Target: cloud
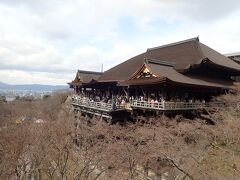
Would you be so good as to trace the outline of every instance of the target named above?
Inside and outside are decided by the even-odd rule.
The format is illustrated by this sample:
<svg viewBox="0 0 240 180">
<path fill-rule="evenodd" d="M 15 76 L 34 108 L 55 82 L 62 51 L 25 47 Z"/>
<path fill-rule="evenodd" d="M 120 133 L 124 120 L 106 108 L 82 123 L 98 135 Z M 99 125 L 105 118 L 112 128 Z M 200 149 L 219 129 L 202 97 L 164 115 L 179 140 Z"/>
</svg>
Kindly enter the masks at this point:
<svg viewBox="0 0 240 180">
<path fill-rule="evenodd" d="M 28 83 L 36 83 L 35 81 L 50 83 L 58 83 L 63 84 L 73 78 L 76 70 L 80 69 L 100 71 L 102 63 L 105 70 L 123 61 L 144 51 L 148 48 L 185 39 L 194 37 L 199 35 L 202 42 L 219 51 L 225 53 L 235 51 L 239 51 L 240 43 L 240 26 L 237 25 L 240 20 L 240 1 L 234 0 L 230 0 L 226 3 L 224 0 L 215 1 L 199 0 L 195 1 L 185 0 L 117 0 L 113 1 L 107 0 L 103 0 L 100 2 L 96 0 L 87 1 L 81 0 L 53 0 L 49 1 L 27 0 L 0 0 L 0 81 L 8 80 L 7 81 L 17 83 L 17 79 L 21 82 L 17 74 L 24 80 L 24 76 L 28 79 Z M 2 75 L 13 71 L 15 75 Z"/>
<path fill-rule="evenodd" d="M 14 84 L 31 84 L 33 83 L 38 84 L 57 85 L 66 85 L 66 82 L 69 82 L 69 78 L 70 80 L 75 74 L 76 73 L 65 74 L 67 73 L 60 74 L 62 73 L 57 74 L 53 73 L 37 72 L 31 72 L 16 70 L 2 70 L 1 69 L 0 74 L 1 79 L 3 79 L 5 83 Z"/>
</svg>

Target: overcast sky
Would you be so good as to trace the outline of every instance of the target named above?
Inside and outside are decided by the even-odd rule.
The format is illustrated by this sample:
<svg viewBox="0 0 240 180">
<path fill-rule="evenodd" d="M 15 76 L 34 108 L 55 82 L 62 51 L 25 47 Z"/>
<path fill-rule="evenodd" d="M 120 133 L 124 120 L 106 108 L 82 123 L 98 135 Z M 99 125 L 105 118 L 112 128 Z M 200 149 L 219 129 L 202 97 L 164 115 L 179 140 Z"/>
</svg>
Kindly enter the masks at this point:
<svg viewBox="0 0 240 180">
<path fill-rule="evenodd" d="M 222 53 L 227 53 L 240 51 L 240 0 L 234 0 L 151 0 L 36 0 L 0 0 L 0 82 L 15 84 L 27 84 L 31 83 L 52 84 L 65 84 L 73 79 L 77 69 L 100 71 L 102 63 L 105 70 L 131 57 L 143 52 L 148 48 L 199 36 L 201 42 Z"/>
</svg>

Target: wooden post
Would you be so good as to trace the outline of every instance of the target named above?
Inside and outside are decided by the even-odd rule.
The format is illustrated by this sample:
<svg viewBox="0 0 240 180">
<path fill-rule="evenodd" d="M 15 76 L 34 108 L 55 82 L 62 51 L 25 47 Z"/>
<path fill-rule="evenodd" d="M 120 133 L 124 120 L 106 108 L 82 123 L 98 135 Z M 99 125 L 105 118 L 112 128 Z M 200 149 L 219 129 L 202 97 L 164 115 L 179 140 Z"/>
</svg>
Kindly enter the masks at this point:
<svg viewBox="0 0 240 180">
<path fill-rule="evenodd" d="M 138 88 L 136 88 L 135 91 L 135 96 L 138 100 Z"/>
<path fill-rule="evenodd" d="M 86 88 L 84 88 L 83 92 L 84 90 L 84 96 L 86 96 Z"/>
<path fill-rule="evenodd" d="M 163 96 L 163 99 L 166 100 L 167 96 L 167 91 L 166 93 L 167 89 L 165 84 L 163 88 L 163 94 L 162 92 Z"/>
<path fill-rule="evenodd" d="M 129 103 L 129 88 L 127 88 L 127 100 Z"/>
</svg>

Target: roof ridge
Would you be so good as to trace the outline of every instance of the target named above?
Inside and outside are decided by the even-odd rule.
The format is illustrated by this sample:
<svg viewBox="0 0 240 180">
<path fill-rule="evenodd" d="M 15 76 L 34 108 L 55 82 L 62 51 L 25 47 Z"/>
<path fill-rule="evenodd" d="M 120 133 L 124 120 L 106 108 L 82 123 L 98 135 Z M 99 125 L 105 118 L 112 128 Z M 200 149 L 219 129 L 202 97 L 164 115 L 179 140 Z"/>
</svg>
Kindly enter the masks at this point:
<svg viewBox="0 0 240 180">
<path fill-rule="evenodd" d="M 240 56 L 240 51 L 235 52 L 229 53 L 223 54 L 223 55 L 228 57 L 235 56 Z"/>
<path fill-rule="evenodd" d="M 195 41 L 199 42 L 199 37 L 198 36 L 190 39 L 188 39 L 184 40 L 172 43 L 164 45 L 151 48 L 149 48 L 148 47 L 147 52 L 150 51 L 158 49 L 167 47 L 177 45 L 188 42 Z"/>
<path fill-rule="evenodd" d="M 197 43 L 196 48 L 201 56 L 202 56 L 202 59 L 206 58 L 205 54 L 204 54 L 202 49 L 201 46 L 202 43 Z"/>
<path fill-rule="evenodd" d="M 93 74 L 103 74 L 103 72 L 92 71 L 82 70 L 78 70 L 78 73 Z"/>
<path fill-rule="evenodd" d="M 143 59 L 145 60 L 145 63 L 150 64 L 155 64 L 159 65 L 170 66 L 172 67 L 176 64 L 174 63 L 162 60 L 147 58 Z"/>
</svg>

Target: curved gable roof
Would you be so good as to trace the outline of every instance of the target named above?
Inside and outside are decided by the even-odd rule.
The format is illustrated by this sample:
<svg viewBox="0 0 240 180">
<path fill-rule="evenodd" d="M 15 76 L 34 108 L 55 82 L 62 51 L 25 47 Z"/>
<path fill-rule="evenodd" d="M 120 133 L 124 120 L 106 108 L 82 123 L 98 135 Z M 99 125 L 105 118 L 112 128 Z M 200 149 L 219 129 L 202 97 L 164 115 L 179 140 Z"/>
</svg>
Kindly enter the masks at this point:
<svg viewBox="0 0 240 180">
<path fill-rule="evenodd" d="M 227 88 L 232 88 L 234 82 L 230 81 L 218 80 L 209 78 L 189 77 L 178 72 L 174 69 L 172 65 L 164 63 L 162 63 L 162 61 L 151 60 L 145 62 L 144 66 L 146 66 L 150 71 L 156 75 L 156 77 L 142 78 L 132 78 L 128 80 L 118 83 L 121 85 L 140 85 L 155 84 L 159 84 L 162 82 L 170 81 L 176 83 L 188 85 L 199 86 L 209 87 L 216 88 L 224 88 L 229 89 Z"/>
</svg>

